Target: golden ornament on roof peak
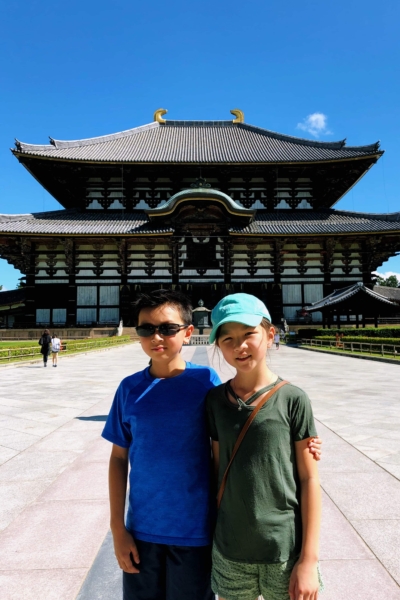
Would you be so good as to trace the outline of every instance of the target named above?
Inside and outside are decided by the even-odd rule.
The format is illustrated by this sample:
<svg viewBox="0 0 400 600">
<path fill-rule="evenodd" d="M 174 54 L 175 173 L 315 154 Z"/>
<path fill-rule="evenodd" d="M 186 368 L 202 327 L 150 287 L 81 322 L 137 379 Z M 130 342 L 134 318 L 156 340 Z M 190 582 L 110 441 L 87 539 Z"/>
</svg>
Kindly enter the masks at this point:
<svg viewBox="0 0 400 600">
<path fill-rule="evenodd" d="M 166 109 L 160 108 L 161 109 L 157 109 L 154 113 L 154 120 L 155 122 L 164 123 L 167 121 L 161 117 L 166 114 L 168 112 Z"/>
<path fill-rule="evenodd" d="M 230 110 L 231 115 L 232 114 L 237 118 L 233 120 L 233 123 L 244 123 L 244 112 L 239 109 L 234 109 Z"/>
</svg>

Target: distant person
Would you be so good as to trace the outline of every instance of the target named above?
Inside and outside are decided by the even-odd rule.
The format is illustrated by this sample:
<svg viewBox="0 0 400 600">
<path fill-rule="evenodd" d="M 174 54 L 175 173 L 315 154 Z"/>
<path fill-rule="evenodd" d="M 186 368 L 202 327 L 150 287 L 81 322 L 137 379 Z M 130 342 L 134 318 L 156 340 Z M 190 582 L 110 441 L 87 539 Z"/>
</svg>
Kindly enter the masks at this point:
<svg viewBox="0 0 400 600">
<path fill-rule="evenodd" d="M 338 332 L 336 332 L 335 337 L 336 343 L 336 347 L 340 347 L 340 336 Z"/>
<path fill-rule="evenodd" d="M 52 340 L 50 333 L 48 329 L 45 329 L 38 343 L 41 347 L 40 351 L 43 356 L 43 359 L 44 367 L 47 367 L 47 364 L 48 356 L 50 352 L 50 347 Z"/>
<path fill-rule="evenodd" d="M 54 333 L 52 337 L 51 345 L 52 347 L 52 357 L 53 367 L 57 367 L 57 363 L 58 353 L 60 351 L 61 347 L 61 340 L 58 338 L 56 333 Z"/>
<path fill-rule="evenodd" d="M 274 334 L 274 342 L 276 346 L 276 349 L 279 350 L 280 342 L 280 334 L 277 329 Z"/>
</svg>

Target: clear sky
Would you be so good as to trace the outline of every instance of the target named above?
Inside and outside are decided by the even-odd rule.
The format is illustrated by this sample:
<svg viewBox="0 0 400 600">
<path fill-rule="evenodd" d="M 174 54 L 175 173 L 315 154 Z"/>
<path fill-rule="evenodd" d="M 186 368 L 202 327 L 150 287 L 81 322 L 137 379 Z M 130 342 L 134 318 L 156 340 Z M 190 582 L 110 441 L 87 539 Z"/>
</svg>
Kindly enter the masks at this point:
<svg viewBox="0 0 400 600">
<path fill-rule="evenodd" d="M 387 213 L 400 211 L 399 193 L 400 127 L 399 117 L 400 7 L 398 0 L 337 0 L 330 2 L 311 0 L 188 1 L 76 0 L 15 0 L 1 3 L 0 14 L 0 213 L 24 213 L 60 209 L 60 205 L 38 184 L 10 153 L 15 138 L 28 143 L 48 143 L 48 136 L 58 139 L 78 139 L 116 132 L 151 122 L 154 110 L 160 107 L 168 108 L 167 119 L 231 119 L 230 109 L 239 108 L 245 112 L 245 122 L 283 133 L 321 140 L 338 140 L 346 138 L 349 145 L 370 144 L 380 139 L 385 155 L 346 197 L 335 206 L 339 209 Z M 7 290 L 15 287 L 20 273 L 0 259 L 0 282 Z M 390 260 L 378 270 L 382 273 L 400 273 L 400 256 Z"/>
</svg>

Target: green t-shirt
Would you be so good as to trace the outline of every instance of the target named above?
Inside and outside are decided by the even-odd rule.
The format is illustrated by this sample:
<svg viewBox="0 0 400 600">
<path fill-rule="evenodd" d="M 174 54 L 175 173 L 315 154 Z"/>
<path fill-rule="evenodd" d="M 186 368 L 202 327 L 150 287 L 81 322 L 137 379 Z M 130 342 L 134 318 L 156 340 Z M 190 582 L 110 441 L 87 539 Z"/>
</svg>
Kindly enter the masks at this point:
<svg viewBox="0 0 400 600">
<path fill-rule="evenodd" d="M 230 469 L 224 494 L 218 514 L 214 540 L 220 552 L 227 558 L 234 561 L 252 563 L 281 563 L 300 554 L 302 539 L 302 530 L 300 504 L 300 487 L 296 464 L 294 443 L 317 435 L 309 397 L 302 390 L 288 383 L 277 391 L 261 409 L 242 442 Z M 210 390 L 206 399 L 210 437 L 219 442 L 220 458 L 218 482 L 219 487 L 239 433 L 254 407 L 246 406 L 241 410 L 227 398 L 225 383 Z"/>
</svg>

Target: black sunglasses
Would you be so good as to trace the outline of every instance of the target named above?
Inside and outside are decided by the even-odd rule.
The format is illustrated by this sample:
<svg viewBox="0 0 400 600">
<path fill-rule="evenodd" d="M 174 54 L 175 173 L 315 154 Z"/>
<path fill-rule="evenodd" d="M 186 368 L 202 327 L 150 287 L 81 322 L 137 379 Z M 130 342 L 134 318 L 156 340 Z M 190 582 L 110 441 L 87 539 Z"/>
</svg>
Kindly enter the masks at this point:
<svg viewBox="0 0 400 600">
<path fill-rule="evenodd" d="M 150 324 L 146 324 L 142 325 L 136 327 L 136 331 L 139 337 L 149 337 L 155 334 L 157 330 L 161 336 L 170 337 L 176 335 L 181 329 L 185 329 L 190 325 L 182 325 L 171 323 L 167 323 L 156 326 Z"/>
</svg>

